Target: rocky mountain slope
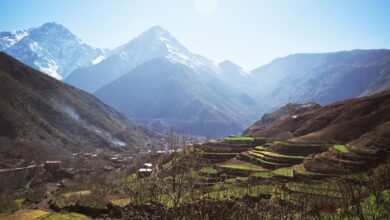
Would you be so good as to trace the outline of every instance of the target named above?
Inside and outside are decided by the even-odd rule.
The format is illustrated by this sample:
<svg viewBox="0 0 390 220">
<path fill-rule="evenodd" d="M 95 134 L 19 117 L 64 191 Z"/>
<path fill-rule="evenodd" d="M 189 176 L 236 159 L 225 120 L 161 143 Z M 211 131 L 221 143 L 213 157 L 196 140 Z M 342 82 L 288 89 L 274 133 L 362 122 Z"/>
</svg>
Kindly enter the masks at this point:
<svg viewBox="0 0 390 220">
<path fill-rule="evenodd" d="M 86 151 L 94 152 L 99 149 L 113 150 L 126 149 L 130 150 L 137 146 L 143 146 L 148 140 L 151 144 L 157 137 L 154 133 L 133 123 L 120 114 L 91 95 L 56 80 L 23 64 L 4 53 L 0 53 L 0 134 L 1 150 L 0 155 L 7 155 L 11 158 L 24 156 L 28 157 L 44 155 L 58 156 L 60 151 L 62 155 L 68 155 L 72 152 Z"/>
<path fill-rule="evenodd" d="M 52 21 L 51 23 L 46 23 L 39 27 L 25 30 L 15 31 L 6 31 L 0 33 L 0 49 L 10 55 L 22 62 L 47 74 L 57 79 L 65 79 L 71 72 L 77 68 L 93 64 L 94 61 L 101 59 L 105 56 L 105 50 L 94 48 L 84 43 L 76 36 L 63 26 Z"/>
<path fill-rule="evenodd" d="M 274 124 L 288 118 L 295 118 L 299 117 L 296 115 L 303 113 L 322 107 L 316 103 L 312 102 L 307 102 L 309 103 L 301 104 L 294 104 L 290 103 L 282 107 L 278 110 L 274 112 L 268 114 L 264 114 L 261 118 L 261 119 L 256 122 L 248 128 L 243 132 L 243 135 L 250 135 L 257 131 L 264 129 L 265 129 L 273 124 Z"/>
<path fill-rule="evenodd" d="M 232 134 L 238 134 L 242 129 L 243 123 L 249 123 L 249 119 L 255 117 L 255 110 L 256 104 L 250 97 L 245 94 L 232 89 L 221 81 L 212 78 L 208 73 L 198 72 L 184 64 L 180 63 L 175 63 L 166 58 L 156 58 L 137 67 L 122 77 L 98 90 L 95 94 L 104 101 L 133 119 L 149 125 L 153 128 L 159 130 L 167 130 L 171 128 L 175 131 L 196 135 L 217 137 Z"/>
<path fill-rule="evenodd" d="M 383 143 L 389 143 L 390 101 L 390 91 L 386 91 L 372 96 L 342 101 L 299 114 L 294 117 L 288 117 L 283 120 L 278 121 L 267 127 L 255 131 L 252 135 L 254 136 L 280 138 L 281 139 L 288 139 L 299 142 L 324 143 L 346 143 L 363 138 L 370 138 L 386 141 Z M 369 135 L 370 132 L 381 136 L 375 138 Z M 376 145 L 384 145 L 380 142 L 377 142 Z"/>
</svg>

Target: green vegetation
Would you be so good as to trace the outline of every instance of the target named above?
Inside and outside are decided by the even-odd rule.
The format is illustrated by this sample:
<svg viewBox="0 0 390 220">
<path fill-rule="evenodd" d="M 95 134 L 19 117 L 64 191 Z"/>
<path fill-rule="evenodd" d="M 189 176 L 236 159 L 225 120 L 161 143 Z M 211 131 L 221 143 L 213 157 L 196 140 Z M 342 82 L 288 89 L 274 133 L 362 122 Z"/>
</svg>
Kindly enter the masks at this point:
<svg viewBox="0 0 390 220">
<path fill-rule="evenodd" d="M 122 207 L 126 206 L 127 205 L 131 202 L 131 199 L 129 198 L 125 198 L 123 199 L 119 199 L 111 200 L 111 203 L 117 206 Z"/>
<path fill-rule="evenodd" d="M 224 140 L 231 141 L 252 141 L 255 139 L 252 137 L 246 137 L 236 136 L 234 137 L 228 137 L 224 138 Z"/>
<path fill-rule="evenodd" d="M 233 169 L 247 170 L 252 171 L 264 171 L 265 169 L 261 167 L 248 163 L 238 163 L 236 164 L 227 164 L 219 165 L 219 167 Z"/>
<path fill-rule="evenodd" d="M 339 152 L 344 153 L 349 153 L 349 149 L 344 145 L 336 144 L 338 145 L 334 145 L 333 148 Z"/>
<path fill-rule="evenodd" d="M 298 174 L 303 175 L 310 177 L 310 176 L 317 177 L 324 176 L 322 177 L 331 176 L 333 175 L 319 173 L 315 172 L 313 172 L 306 170 L 306 168 L 302 165 L 304 164 L 300 164 L 298 165 L 294 165 L 293 168 L 294 172 Z"/>
<path fill-rule="evenodd" d="M 284 167 L 286 168 L 282 168 L 274 170 L 272 173 L 279 176 L 290 177 L 290 178 L 294 177 L 294 172 L 292 167 Z"/>
<path fill-rule="evenodd" d="M 258 185 L 247 188 L 238 187 L 221 191 L 212 192 L 205 195 L 203 196 L 208 197 L 214 199 L 221 199 L 221 200 L 225 199 L 236 198 L 240 198 L 244 196 L 245 195 L 255 196 L 266 195 L 272 195 L 272 190 L 273 192 L 274 186 L 272 185 Z"/>
<path fill-rule="evenodd" d="M 296 143 L 292 142 L 280 141 L 275 141 L 274 143 L 283 145 L 292 146 L 296 146 L 300 147 L 298 146 L 307 147 L 305 146 L 312 147 L 316 147 L 323 146 L 323 144 L 319 144 L 307 143 Z"/>
<path fill-rule="evenodd" d="M 254 149 L 258 151 L 263 151 L 266 149 L 262 146 L 256 146 Z"/>
<path fill-rule="evenodd" d="M 46 216 L 43 217 L 42 220 L 89 220 L 90 218 L 84 215 L 76 213 L 51 213 Z"/>
<path fill-rule="evenodd" d="M 21 199 L 17 199 L 16 198 L 15 203 L 18 207 L 20 210 L 22 208 L 23 202 L 26 200 L 23 198 L 19 198 Z"/>
<path fill-rule="evenodd" d="M 248 152 L 249 154 L 255 156 L 257 158 L 265 158 L 263 154 L 260 154 L 260 152 L 252 151 L 252 150 Z"/>
<path fill-rule="evenodd" d="M 306 158 L 307 157 L 299 156 L 295 156 L 280 154 L 268 151 L 261 151 L 263 152 L 258 152 L 261 154 L 272 157 L 277 158 L 284 158 L 289 159 L 287 158 L 294 159 L 302 159 L 302 160 Z"/>
<path fill-rule="evenodd" d="M 30 220 L 36 220 L 41 219 L 49 214 L 50 213 L 45 211 L 39 210 L 20 210 L 8 215 L 7 215 L 2 219 L 5 220 L 13 220 L 17 219 Z"/>
<path fill-rule="evenodd" d="M 126 180 L 129 181 L 134 180 L 138 178 L 138 174 L 137 173 L 133 173 L 131 174 L 128 176 L 127 176 Z"/>
<path fill-rule="evenodd" d="M 271 175 L 269 171 L 265 171 L 263 172 L 257 172 L 252 175 L 255 177 L 257 177 L 266 179 L 271 177 Z"/>
<path fill-rule="evenodd" d="M 96 192 L 92 192 L 91 190 L 79 190 L 81 191 L 70 192 L 61 194 L 59 197 L 57 197 L 54 203 L 60 208 L 65 208 L 63 207 L 71 206 L 77 204 L 94 208 L 106 208 L 107 201 L 104 201 L 104 197 L 102 197 L 99 193 L 97 196 Z"/>
<path fill-rule="evenodd" d="M 249 178 L 247 177 L 233 177 L 235 178 L 230 178 L 226 180 L 226 182 L 231 183 L 235 183 L 245 181 Z"/>
<path fill-rule="evenodd" d="M 341 193 L 337 188 L 336 184 L 326 184 L 328 183 L 320 184 L 310 184 L 293 182 L 289 182 L 287 185 L 288 189 L 289 189 L 297 193 L 301 193 L 315 195 L 322 196 L 335 197 L 339 198 L 341 195 Z"/>
<path fill-rule="evenodd" d="M 0 215 L 1 219 L 6 220 L 58 220 L 89 220 L 90 218 L 84 215 L 76 213 L 72 213 L 62 212 L 64 213 L 49 212 L 41 210 L 30 210 L 24 209 L 26 210 L 21 210 L 14 212 L 14 213 L 2 216 Z"/>
<path fill-rule="evenodd" d="M 378 197 L 371 195 L 366 198 L 362 205 L 363 207 L 363 213 L 365 213 L 368 218 L 366 219 L 385 219 L 385 215 L 390 213 L 384 213 L 383 210 L 385 210 L 388 212 L 390 212 L 388 209 L 390 206 L 390 191 L 389 189 L 381 192 Z"/>
<path fill-rule="evenodd" d="M 67 198 L 75 196 L 77 197 L 78 196 L 88 195 L 92 192 L 89 190 L 81 190 L 79 191 L 64 193 L 61 195 Z"/>
<path fill-rule="evenodd" d="M 14 200 L 0 197 L 0 213 L 11 213 L 16 211 L 22 209 L 23 202 L 26 200 L 23 198 L 18 199 Z"/>
<path fill-rule="evenodd" d="M 208 174 L 216 174 L 218 172 L 215 168 L 211 167 L 203 167 L 200 171 L 200 172 Z"/>
<path fill-rule="evenodd" d="M 248 152 L 249 154 L 254 156 L 253 159 L 264 165 L 266 165 L 276 167 L 281 167 L 288 166 L 288 164 L 284 164 L 271 162 L 264 160 L 265 159 L 264 155 L 251 151 Z M 261 158 L 263 159 L 260 159 Z"/>
</svg>

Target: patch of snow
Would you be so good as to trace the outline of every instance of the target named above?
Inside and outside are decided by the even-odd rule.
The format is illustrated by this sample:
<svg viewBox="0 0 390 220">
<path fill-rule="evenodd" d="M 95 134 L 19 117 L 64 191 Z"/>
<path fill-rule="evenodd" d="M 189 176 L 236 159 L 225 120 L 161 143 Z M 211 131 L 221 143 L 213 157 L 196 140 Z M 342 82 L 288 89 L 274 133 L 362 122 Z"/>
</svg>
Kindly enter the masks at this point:
<svg viewBox="0 0 390 220">
<path fill-rule="evenodd" d="M 107 57 L 103 56 L 98 56 L 98 57 L 92 60 L 92 64 L 94 65 L 99 63 L 105 59 Z"/>
</svg>

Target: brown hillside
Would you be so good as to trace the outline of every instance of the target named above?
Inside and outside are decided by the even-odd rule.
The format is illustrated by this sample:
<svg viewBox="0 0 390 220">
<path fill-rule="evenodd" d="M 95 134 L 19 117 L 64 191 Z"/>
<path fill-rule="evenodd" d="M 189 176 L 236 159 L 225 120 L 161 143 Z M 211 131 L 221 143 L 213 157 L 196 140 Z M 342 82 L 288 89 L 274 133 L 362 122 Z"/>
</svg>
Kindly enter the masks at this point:
<svg viewBox="0 0 390 220">
<path fill-rule="evenodd" d="M 70 153 L 76 149 L 80 151 L 93 151 L 99 148 L 110 149 L 132 149 L 136 146 L 143 146 L 147 140 L 156 140 L 157 135 L 150 131 L 133 123 L 120 114 L 91 95 L 78 89 L 69 86 L 23 64 L 4 53 L 0 53 L 0 135 L 1 141 L 0 156 L 5 154 L 9 157 L 21 157 L 34 155 L 33 151 L 52 152 L 47 148 L 60 149 L 62 154 Z M 18 146 L 35 146 L 22 156 L 19 150 L 11 151 L 16 142 Z"/>
<path fill-rule="evenodd" d="M 310 111 L 306 113 L 299 114 L 295 117 L 290 117 L 275 123 L 268 127 L 256 132 L 252 135 L 260 137 L 272 137 L 282 139 L 290 139 L 291 141 L 317 143 L 347 143 L 356 139 L 366 133 L 376 129 L 382 131 L 379 133 L 374 133 L 383 136 L 390 130 L 384 128 L 390 119 L 390 91 L 386 91 L 372 96 L 344 101 L 339 102 Z M 369 137 L 373 139 L 382 137 Z"/>
</svg>

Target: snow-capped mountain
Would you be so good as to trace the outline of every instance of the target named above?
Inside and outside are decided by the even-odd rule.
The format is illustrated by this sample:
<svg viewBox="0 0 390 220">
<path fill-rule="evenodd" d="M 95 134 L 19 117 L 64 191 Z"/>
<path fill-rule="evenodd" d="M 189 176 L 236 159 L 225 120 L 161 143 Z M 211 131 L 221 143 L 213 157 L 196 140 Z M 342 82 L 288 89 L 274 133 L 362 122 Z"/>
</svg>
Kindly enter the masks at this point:
<svg viewBox="0 0 390 220">
<path fill-rule="evenodd" d="M 92 92 L 113 81 L 131 70 L 135 67 L 149 60 L 160 57 L 168 60 L 173 63 L 179 63 L 184 65 L 199 72 L 215 74 L 219 72 L 218 67 L 213 61 L 196 54 L 192 53 L 186 48 L 174 37 L 167 31 L 158 26 L 154 26 L 126 44 L 117 48 L 112 51 L 112 55 L 96 65 L 75 70 L 65 81 L 79 88 Z"/>
<path fill-rule="evenodd" d="M 57 79 L 64 79 L 74 70 L 80 67 L 91 65 L 104 57 L 106 51 L 94 48 L 84 43 L 76 36 L 63 26 L 53 22 L 49 22 L 39 27 L 26 30 L 5 32 L 0 33 L 0 49 L 24 63 L 45 73 Z"/>
<path fill-rule="evenodd" d="M 3 50 L 15 44 L 23 38 L 28 35 L 31 30 L 32 29 L 24 29 L 20 30 L 17 30 L 0 32 L 0 50 Z"/>
<path fill-rule="evenodd" d="M 158 26 L 154 26 L 147 31 L 142 34 L 125 45 L 120 47 L 116 50 L 120 55 L 122 59 L 131 62 L 139 64 L 151 59 L 158 57 L 164 57 L 173 63 L 180 63 L 189 67 L 193 69 L 216 70 L 216 67 L 213 61 L 199 55 L 191 53 L 188 49 L 181 44 L 176 38 L 172 36 L 169 32 Z"/>
</svg>

